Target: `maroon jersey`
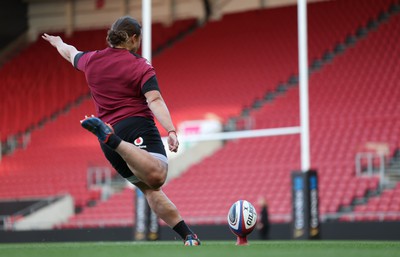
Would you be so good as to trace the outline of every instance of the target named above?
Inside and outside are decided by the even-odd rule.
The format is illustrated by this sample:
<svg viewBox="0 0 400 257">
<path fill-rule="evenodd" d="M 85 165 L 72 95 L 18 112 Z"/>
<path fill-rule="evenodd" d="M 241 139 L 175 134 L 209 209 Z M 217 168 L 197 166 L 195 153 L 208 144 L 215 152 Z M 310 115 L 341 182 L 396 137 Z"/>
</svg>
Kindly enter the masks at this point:
<svg viewBox="0 0 400 257">
<path fill-rule="evenodd" d="M 155 77 L 155 71 L 151 64 L 145 59 L 124 49 L 108 48 L 98 51 L 85 52 L 77 54 L 74 61 L 74 67 L 85 73 L 86 80 L 89 86 L 95 105 L 97 116 L 104 121 L 112 125 L 128 117 L 138 116 L 153 119 L 153 115 L 147 104 L 142 88 L 149 79 Z"/>
</svg>

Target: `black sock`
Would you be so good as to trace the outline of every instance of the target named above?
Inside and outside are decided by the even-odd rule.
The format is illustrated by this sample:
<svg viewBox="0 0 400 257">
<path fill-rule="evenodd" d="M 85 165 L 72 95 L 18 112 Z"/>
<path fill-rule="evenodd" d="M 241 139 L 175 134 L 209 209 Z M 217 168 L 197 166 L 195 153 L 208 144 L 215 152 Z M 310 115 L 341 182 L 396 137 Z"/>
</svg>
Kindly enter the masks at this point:
<svg viewBox="0 0 400 257">
<path fill-rule="evenodd" d="M 111 134 L 108 139 L 106 143 L 105 144 L 110 147 L 110 148 L 114 150 L 118 147 L 122 140 L 121 138 L 114 134 Z"/>
<path fill-rule="evenodd" d="M 187 235 L 193 234 L 193 233 L 189 227 L 188 227 L 184 221 L 185 220 L 183 220 L 178 223 L 178 224 L 173 227 L 173 230 L 179 234 L 182 238 L 183 239 L 185 239 Z"/>
</svg>

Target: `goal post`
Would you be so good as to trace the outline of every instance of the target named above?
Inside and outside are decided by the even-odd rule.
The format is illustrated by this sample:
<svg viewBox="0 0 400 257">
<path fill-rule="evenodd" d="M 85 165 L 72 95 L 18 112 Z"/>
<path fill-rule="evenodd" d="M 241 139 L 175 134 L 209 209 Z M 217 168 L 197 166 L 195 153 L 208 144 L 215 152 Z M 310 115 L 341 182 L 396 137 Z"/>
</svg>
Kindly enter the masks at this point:
<svg viewBox="0 0 400 257">
<path fill-rule="evenodd" d="M 179 138 L 183 142 L 193 142 L 219 140 L 223 140 L 270 136 L 281 136 L 286 135 L 299 134 L 300 138 L 301 156 L 301 164 L 300 171 L 292 173 L 292 204 L 293 212 L 302 212 L 302 215 L 297 215 L 303 219 L 302 221 L 295 220 L 296 216 L 293 216 L 292 222 L 300 222 L 303 224 L 308 224 L 318 221 L 318 230 L 312 230 L 308 226 L 304 237 L 299 237 L 293 236 L 294 239 L 300 238 L 303 239 L 318 238 L 320 232 L 319 227 L 318 198 L 318 179 L 316 170 L 311 171 L 310 150 L 309 113 L 308 74 L 307 24 L 307 0 L 297 0 L 298 30 L 299 83 L 300 121 L 300 126 L 296 127 L 288 127 L 241 131 L 236 131 L 206 134 L 188 135 L 184 135 Z M 143 56 L 151 62 L 151 0 L 142 0 L 143 34 Z M 301 178 L 304 191 L 302 201 L 296 201 L 297 193 L 296 188 L 299 184 Z M 299 234 L 293 225 L 294 230 L 293 235 Z M 317 211 L 314 210 L 310 208 L 317 208 Z M 301 208 L 296 210 L 296 206 Z M 311 217 L 311 213 L 316 214 Z"/>
</svg>

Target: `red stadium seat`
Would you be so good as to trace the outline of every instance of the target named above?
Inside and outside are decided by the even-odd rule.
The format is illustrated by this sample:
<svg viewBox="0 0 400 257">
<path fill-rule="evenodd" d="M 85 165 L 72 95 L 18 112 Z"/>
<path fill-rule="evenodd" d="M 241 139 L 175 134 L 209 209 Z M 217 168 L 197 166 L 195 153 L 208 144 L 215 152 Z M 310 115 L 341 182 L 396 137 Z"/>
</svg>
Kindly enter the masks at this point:
<svg viewBox="0 0 400 257">
<path fill-rule="evenodd" d="M 296 6 L 225 15 L 220 21 L 212 21 L 154 58 L 153 63 L 157 71 L 162 92 L 177 125 L 184 120 L 201 119 L 211 111 L 224 121 L 241 113 L 244 107 L 248 107 L 297 71 L 297 43 Z M 400 70 L 394 57 L 398 52 L 399 34 L 393 33 L 400 24 L 400 17 L 393 17 L 310 77 L 311 161 L 319 171 L 322 214 L 337 212 L 340 207 L 350 205 L 355 198 L 364 196 L 367 191 L 377 189 L 377 178 L 356 178 L 353 159 L 361 146 L 370 141 L 387 143 L 391 153 L 398 147 L 400 126 L 398 101 L 400 92 L 397 81 Z M 225 220 L 230 205 L 238 199 L 245 199 L 257 205 L 258 197 L 267 197 L 274 222 L 287 222 L 286 216 L 291 214 L 290 172 L 300 167 L 300 144 L 298 135 L 227 141 L 222 149 L 190 168 L 178 178 L 169 182 L 164 189 L 189 222 L 208 223 L 212 220 Z M 98 192 L 87 190 L 86 179 L 87 167 L 91 165 L 108 166 L 98 147 L 98 142 L 79 127 L 79 118 L 94 111 L 92 103 L 88 100 L 32 134 L 29 147 L 10 156 L 6 156 L 0 164 L 0 198 L 18 198 L 69 192 L 84 210 L 66 223 L 63 228 L 133 224 L 131 192 L 126 190 L 93 207 L 86 207 L 87 202 L 98 199 Z M 10 113 L 0 116 L 2 137 L 25 129 L 87 93 L 83 76 L 74 70 L 42 41 L 38 41 L 17 58 L 0 69 L 0 77 L 11 89 L 5 99 L 15 99 L 0 103 L 0 110 L 12 110 L 17 117 L 30 117 L 26 119 L 15 119 Z M 357 0 L 310 2 L 309 8 L 309 60 L 320 58 L 329 50 L 388 7 L 392 1 Z M 269 103 L 250 113 L 257 129 L 285 126 L 297 126 L 299 122 L 298 89 L 292 88 Z M 69 41 L 84 49 L 102 48 L 104 44 L 104 31 L 78 32 Z M 396 208 L 384 200 L 376 205 L 356 206 L 356 213 L 365 213 L 368 209 L 390 211 Z M 14 79 L 26 62 L 32 68 L 18 80 Z M 355 216 L 356 220 L 378 220 L 380 215 Z M 171 33 L 180 33 L 182 27 L 178 23 L 170 28 Z M 49 67 L 57 67 L 58 73 L 48 73 Z M 154 39 L 162 41 L 166 37 L 161 33 Z M 352 216 L 344 216 L 341 220 L 353 220 Z M 112 214 L 108 210 L 122 208 Z M 34 54 L 40 52 L 40 61 Z M 158 24 L 154 30 L 164 28 Z M 243 40 L 237 40 L 238 32 Z M 399 215 L 388 218 L 400 219 Z M 98 40 L 87 40 L 94 36 Z M 194 194 L 186 192 L 202 192 Z"/>
</svg>

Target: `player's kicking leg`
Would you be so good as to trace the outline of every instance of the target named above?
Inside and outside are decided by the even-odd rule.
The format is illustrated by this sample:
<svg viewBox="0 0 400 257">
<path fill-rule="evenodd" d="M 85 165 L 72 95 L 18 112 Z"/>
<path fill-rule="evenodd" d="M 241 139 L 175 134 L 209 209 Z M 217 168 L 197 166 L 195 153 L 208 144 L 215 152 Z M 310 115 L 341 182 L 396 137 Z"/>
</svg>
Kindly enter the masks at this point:
<svg viewBox="0 0 400 257">
<path fill-rule="evenodd" d="M 125 161 L 139 181 L 133 182 L 144 194 L 149 204 L 153 211 L 182 237 L 185 245 L 200 245 L 200 241 L 195 233 L 193 233 L 183 220 L 178 210 L 160 188 L 164 184 L 167 174 L 167 164 L 157 159 L 147 152 L 138 148 L 132 144 L 124 141 L 114 134 L 112 127 L 102 121 L 98 117 L 86 117 L 81 121 L 81 125 L 86 129 L 96 135 L 101 142 L 106 144 L 120 155 Z"/>
<path fill-rule="evenodd" d="M 86 116 L 84 120 L 81 120 L 81 126 L 88 130 L 97 136 L 100 142 L 104 143 L 120 155 L 124 160 L 137 178 L 151 187 L 155 189 L 160 188 L 165 182 L 167 175 L 167 165 L 150 154 L 146 151 L 139 148 L 128 142 L 122 140 L 117 136 L 115 135 L 111 125 L 105 123 L 98 118 L 93 116 L 89 117 Z"/>
</svg>

